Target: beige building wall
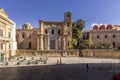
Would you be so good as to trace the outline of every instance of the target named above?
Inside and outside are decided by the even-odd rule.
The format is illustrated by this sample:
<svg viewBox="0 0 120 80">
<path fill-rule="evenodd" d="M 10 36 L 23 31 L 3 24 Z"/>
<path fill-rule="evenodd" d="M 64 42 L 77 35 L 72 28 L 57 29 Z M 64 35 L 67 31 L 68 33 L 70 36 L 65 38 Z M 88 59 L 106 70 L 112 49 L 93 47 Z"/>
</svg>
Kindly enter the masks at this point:
<svg viewBox="0 0 120 80">
<path fill-rule="evenodd" d="M 39 20 L 39 28 L 36 29 L 32 28 L 31 24 L 27 23 L 22 26 L 22 29 L 17 29 L 17 35 L 18 49 L 26 49 L 41 50 L 66 50 L 71 43 L 72 35 L 72 14 L 70 12 L 66 12 L 64 15 L 64 20 L 60 22 L 55 22 L 47 21 Z M 31 38 L 28 37 L 31 36 Z M 23 37 L 24 35 L 24 39 Z"/>
<path fill-rule="evenodd" d="M 120 30 L 118 29 L 120 29 L 118 25 L 113 25 L 112 28 L 109 28 L 99 29 L 96 27 L 102 27 L 100 26 L 99 25 L 95 26 L 97 25 L 93 26 L 93 30 L 92 30 L 85 32 L 86 31 L 82 32 L 85 34 L 83 35 L 87 37 L 88 34 L 89 38 L 87 38 L 91 40 L 93 44 L 92 45 L 93 47 L 97 46 L 102 47 L 102 46 L 108 48 L 112 47 L 110 48 L 114 47 L 120 47 Z M 108 26 L 106 25 L 106 27 L 110 27 Z M 103 27 L 105 26 L 101 26 Z"/>
<path fill-rule="evenodd" d="M 8 61 L 8 59 L 15 55 L 17 47 L 16 38 L 15 39 L 16 33 L 16 27 L 15 23 L 11 20 L 10 20 L 8 16 L 5 12 L 3 8 L 0 8 L 0 60 L 4 60 L 3 59 L 7 61 Z"/>
</svg>

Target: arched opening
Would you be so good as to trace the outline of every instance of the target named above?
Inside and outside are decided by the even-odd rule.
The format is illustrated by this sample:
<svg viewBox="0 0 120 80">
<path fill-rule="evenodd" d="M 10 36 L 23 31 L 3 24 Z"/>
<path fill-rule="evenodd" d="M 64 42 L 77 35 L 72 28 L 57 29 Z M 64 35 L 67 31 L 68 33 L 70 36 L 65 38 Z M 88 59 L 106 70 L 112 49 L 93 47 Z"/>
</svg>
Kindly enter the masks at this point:
<svg viewBox="0 0 120 80">
<path fill-rule="evenodd" d="M 60 35 L 60 30 L 58 30 L 58 34 Z"/>
<path fill-rule="evenodd" d="M 53 39 L 51 40 L 50 41 L 50 49 L 55 49 L 55 42 L 57 42 Z"/>
<path fill-rule="evenodd" d="M 113 42 L 113 46 L 115 49 L 116 45 L 116 44 L 117 43 Z"/>
<path fill-rule="evenodd" d="M 67 26 L 70 27 L 70 23 L 68 21 Z"/>
<path fill-rule="evenodd" d="M 28 48 L 31 49 L 32 45 L 31 44 L 33 43 L 29 42 L 28 44 Z"/>
<path fill-rule="evenodd" d="M 26 34 L 24 31 L 22 34 L 22 38 L 25 38 Z"/>
<path fill-rule="evenodd" d="M 54 30 L 52 28 L 51 33 L 52 34 L 54 34 Z"/>
<path fill-rule="evenodd" d="M 48 34 L 48 30 L 45 30 L 45 34 Z"/>
</svg>

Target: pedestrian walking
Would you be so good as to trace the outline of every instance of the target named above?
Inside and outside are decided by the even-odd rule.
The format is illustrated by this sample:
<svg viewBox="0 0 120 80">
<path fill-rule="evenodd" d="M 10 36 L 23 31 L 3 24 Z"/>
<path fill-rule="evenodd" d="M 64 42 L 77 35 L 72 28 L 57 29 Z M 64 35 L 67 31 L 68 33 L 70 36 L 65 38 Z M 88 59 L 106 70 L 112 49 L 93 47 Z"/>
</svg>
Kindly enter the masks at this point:
<svg viewBox="0 0 120 80">
<path fill-rule="evenodd" d="M 86 65 L 86 69 L 88 72 L 89 69 L 89 65 L 87 63 Z"/>
</svg>

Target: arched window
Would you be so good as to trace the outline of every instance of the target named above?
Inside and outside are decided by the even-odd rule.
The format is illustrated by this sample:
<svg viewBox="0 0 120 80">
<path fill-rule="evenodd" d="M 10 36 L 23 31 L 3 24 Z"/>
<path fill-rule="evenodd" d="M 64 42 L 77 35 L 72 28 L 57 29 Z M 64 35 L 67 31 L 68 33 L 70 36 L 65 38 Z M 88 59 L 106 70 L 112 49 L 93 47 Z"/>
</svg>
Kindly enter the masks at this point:
<svg viewBox="0 0 120 80">
<path fill-rule="evenodd" d="M 89 39 L 89 35 L 87 33 L 86 38 L 87 39 Z"/>
<path fill-rule="evenodd" d="M 107 38 L 107 35 L 105 35 L 105 38 Z"/>
<path fill-rule="evenodd" d="M 98 36 L 97 34 L 97 38 L 100 38 L 99 34 Z"/>
<path fill-rule="evenodd" d="M 116 43 L 114 41 L 113 44 L 112 44 L 114 48 L 116 47 Z"/>
<path fill-rule="evenodd" d="M 69 18 L 70 16 L 68 13 L 67 17 Z"/>
<path fill-rule="evenodd" d="M 58 30 L 58 34 L 60 35 L 60 30 Z"/>
<path fill-rule="evenodd" d="M 22 34 L 22 38 L 26 37 L 24 36 L 26 35 Z"/>
<path fill-rule="evenodd" d="M 113 35 L 113 39 L 114 38 L 117 36 Z"/>
<path fill-rule="evenodd" d="M 68 42 L 68 47 L 70 44 L 69 45 L 70 41 L 68 41 Z"/>
<path fill-rule="evenodd" d="M 28 44 L 29 49 L 31 49 L 32 45 L 31 41 L 30 43 L 29 41 Z"/>
<path fill-rule="evenodd" d="M 54 30 L 52 28 L 51 33 L 52 34 L 54 34 Z"/>
<path fill-rule="evenodd" d="M 25 38 L 26 34 L 24 31 L 22 34 L 22 38 Z"/>
<path fill-rule="evenodd" d="M 70 23 L 68 21 L 67 26 L 70 27 Z"/>
<path fill-rule="evenodd" d="M 45 34 L 48 34 L 48 30 L 45 30 Z"/>
<path fill-rule="evenodd" d="M 68 37 L 70 35 L 70 31 L 68 31 Z"/>
</svg>

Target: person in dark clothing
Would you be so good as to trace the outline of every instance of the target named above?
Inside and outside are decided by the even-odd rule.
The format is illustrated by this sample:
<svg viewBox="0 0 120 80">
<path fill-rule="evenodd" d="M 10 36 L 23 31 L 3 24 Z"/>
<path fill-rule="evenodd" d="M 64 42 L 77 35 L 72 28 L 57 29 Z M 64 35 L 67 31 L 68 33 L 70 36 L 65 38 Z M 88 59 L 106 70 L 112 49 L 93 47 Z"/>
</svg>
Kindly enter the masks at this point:
<svg viewBox="0 0 120 80">
<path fill-rule="evenodd" d="M 89 65 L 87 63 L 86 66 L 87 72 L 89 69 Z"/>
</svg>

